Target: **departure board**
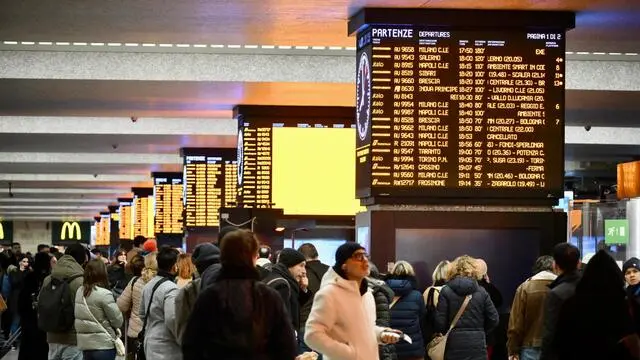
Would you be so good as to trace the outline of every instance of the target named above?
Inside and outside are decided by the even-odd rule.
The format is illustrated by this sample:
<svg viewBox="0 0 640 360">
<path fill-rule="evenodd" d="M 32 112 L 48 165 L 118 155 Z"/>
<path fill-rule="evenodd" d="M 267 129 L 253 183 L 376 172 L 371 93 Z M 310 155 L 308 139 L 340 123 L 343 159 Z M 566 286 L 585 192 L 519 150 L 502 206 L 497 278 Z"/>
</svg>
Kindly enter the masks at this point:
<svg viewBox="0 0 640 360">
<path fill-rule="evenodd" d="M 237 174 L 236 156 L 235 149 L 192 149 L 183 149 L 185 193 L 184 201 L 185 213 L 185 227 L 190 228 L 218 227 L 220 223 L 219 218 L 219 209 L 229 203 L 235 203 L 235 187 L 231 188 L 232 193 L 225 189 L 230 180 L 236 182 L 235 177 L 230 177 Z"/>
<path fill-rule="evenodd" d="M 153 237 L 149 230 L 149 222 L 154 220 L 150 220 L 150 202 L 150 198 L 153 194 L 153 188 L 131 188 L 134 195 L 133 202 L 133 235 L 136 236 Z"/>
<path fill-rule="evenodd" d="M 119 205 L 119 240 L 132 240 L 134 231 L 133 230 L 133 218 L 132 209 L 133 199 L 118 199 Z"/>
<path fill-rule="evenodd" d="M 184 190 L 182 173 L 153 173 L 154 181 L 155 213 L 155 234 L 184 234 L 183 209 L 183 198 Z"/>
<path fill-rule="evenodd" d="M 272 179 L 271 167 L 272 124 L 266 124 L 261 126 L 242 121 L 238 134 L 238 173 L 237 178 L 239 186 L 238 189 L 238 195 L 241 199 L 242 207 L 249 208 L 271 208 L 271 177 Z"/>
<path fill-rule="evenodd" d="M 356 193 L 361 198 L 377 196 L 439 198 L 550 198 L 562 196 L 563 180 L 565 53 L 565 31 L 562 27 L 553 31 L 450 29 L 440 27 L 372 25 L 358 33 L 356 123 L 357 127 L 356 172 Z"/>
<path fill-rule="evenodd" d="M 355 177 L 355 128 L 353 107 L 256 106 L 242 105 L 234 109 L 238 124 L 238 206 L 245 208 L 271 208 L 282 209 L 285 215 L 320 216 L 352 216 L 362 209 L 354 193 Z"/>
<path fill-rule="evenodd" d="M 100 213 L 100 221 L 97 225 L 96 230 L 96 240 L 95 245 L 99 246 L 106 245 L 106 246 L 110 245 L 111 218 L 111 216 L 108 212 L 106 213 Z"/>
</svg>

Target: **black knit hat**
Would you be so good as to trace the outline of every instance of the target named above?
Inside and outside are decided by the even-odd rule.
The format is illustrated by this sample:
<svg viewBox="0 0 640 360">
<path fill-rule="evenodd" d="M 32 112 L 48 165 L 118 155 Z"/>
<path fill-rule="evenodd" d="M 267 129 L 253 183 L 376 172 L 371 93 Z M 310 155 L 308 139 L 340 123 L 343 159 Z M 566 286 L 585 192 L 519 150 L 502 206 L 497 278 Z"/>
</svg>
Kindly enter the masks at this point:
<svg viewBox="0 0 640 360">
<path fill-rule="evenodd" d="M 640 261 L 638 258 L 634 257 L 633 257 L 629 259 L 623 264 L 623 268 L 622 270 L 623 274 L 626 273 L 627 270 L 631 268 L 636 268 L 634 269 L 640 270 Z"/>
<path fill-rule="evenodd" d="M 352 257 L 355 252 L 359 250 L 364 250 L 366 249 L 356 242 L 347 242 L 342 245 L 336 250 L 335 259 L 334 271 L 344 277 L 343 274 L 342 266 L 348 259 Z"/>
<path fill-rule="evenodd" d="M 298 251 L 294 249 L 288 248 L 284 248 L 281 252 L 279 256 L 278 263 L 282 263 L 288 268 L 293 267 L 307 260 L 305 259 L 303 254 Z"/>
</svg>

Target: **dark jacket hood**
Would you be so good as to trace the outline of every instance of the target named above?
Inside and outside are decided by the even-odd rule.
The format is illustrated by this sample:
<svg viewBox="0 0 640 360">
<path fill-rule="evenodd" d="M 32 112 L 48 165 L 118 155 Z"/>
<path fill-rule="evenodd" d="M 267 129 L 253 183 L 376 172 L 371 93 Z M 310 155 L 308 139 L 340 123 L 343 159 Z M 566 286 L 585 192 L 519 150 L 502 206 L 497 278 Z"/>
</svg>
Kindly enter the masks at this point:
<svg viewBox="0 0 640 360">
<path fill-rule="evenodd" d="M 449 287 L 459 296 L 465 296 L 470 295 L 474 293 L 478 290 L 478 284 L 476 280 L 471 278 L 462 276 L 458 276 L 451 280 L 447 285 Z"/>
<path fill-rule="evenodd" d="M 368 277 L 367 280 L 369 288 L 370 288 L 374 293 L 379 291 L 383 293 L 388 300 L 390 303 L 391 301 L 395 295 L 393 290 L 389 287 L 385 281 L 379 280 L 374 278 Z"/>
<path fill-rule="evenodd" d="M 407 278 L 401 279 L 395 279 L 387 279 L 386 282 L 391 289 L 392 289 L 396 296 L 407 296 L 410 292 L 414 290 L 414 282 Z"/>
<path fill-rule="evenodd" d="M 53 269 L 51 275 L 53 278 L 60 279 L 68 278 L 72 276 L 84 274 L 84 270 L 80 264 L 70 255 L 63 255 L 58 261 L 56 265 Z"/>
<path fill-rule="evenodd" d="M 580 279 L 581 274 L 577 271 L 576 271 L 569 273 L 565 273 L 563 274 L 558 276 L 555 281 L 554 281 L 548 286 L 551 290 L 552 289 L 563 283 L 577 283 Z"/>
<path fill-rule="evenodd" d="M 293 277 L 287 267 L 287 266 L 281 263 L 276 263 L 272 268 L 272 273 L 274 273 L 285 279 L 291 283 L 296 284 L 298 283 L 296 281 Z"/>
</svg>

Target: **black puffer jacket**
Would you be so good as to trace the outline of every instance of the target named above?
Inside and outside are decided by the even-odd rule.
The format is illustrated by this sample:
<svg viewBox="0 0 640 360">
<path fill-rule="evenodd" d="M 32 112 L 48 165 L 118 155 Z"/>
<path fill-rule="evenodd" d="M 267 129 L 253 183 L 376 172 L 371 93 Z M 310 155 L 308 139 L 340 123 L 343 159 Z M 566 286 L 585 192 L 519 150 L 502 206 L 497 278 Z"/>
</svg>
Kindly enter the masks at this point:
<svg viewBox="0 0 640 360">
<path fill-rule="evenodd" d="M 283 304 L 277 292 L 258 281 L 258 274 L 255 269 L 231 268 L 223 267 L 214 283 L 208 287 L 199 295 L 184 334 L 182 347 L 184 360 L 235 360 L 239 359 L 256 360 L 293 360 L 298 352 L 294 334 Z"/>
<path fill-rule="evenodd" d="M 438 302 L 436 317 L 436 331 L 445 334 L 467 295 L 473 296 L 462 316 L 449 336 L 445 356 L 445 360 L 487 360 L 485 336 L 487 332 L 495 328 L 499 322 L 498 314 L 487 292 L 479 286 L 476 280 L 471 278 L 457 276 L 442 288 Z"/>
<path fill-rule="evenodd" d="M 301 291 L 300 286 L 283 263 L 278 263 L 273 266 L 271 274 L 262 281 L 268 285 L 279 293 L 284 303 L 290 318 L 292 325 L 296 331 L 300 328 L 300 313 L 301 305 L 307 302 L 313 296 L 312 292 L 308 290 L 305 292 Z M 286 282 L 281 280 L 275 280 L 279 278 L 286 280 Z"/>
<path fill-rule="evenodd" d="M 394 293 L 392 289 L 383 281 L 371 278 L 367 278 L 368 285 L 373 294 L 376 306 L 376 325 L 383 327 L 390 327 L 391 317 L 389 306 L 393 299 Z M 394 345 L 384 345 L 379 347 L 379 352 L 380 360 L 397 360 L 396 350 Z"/>
</svg>

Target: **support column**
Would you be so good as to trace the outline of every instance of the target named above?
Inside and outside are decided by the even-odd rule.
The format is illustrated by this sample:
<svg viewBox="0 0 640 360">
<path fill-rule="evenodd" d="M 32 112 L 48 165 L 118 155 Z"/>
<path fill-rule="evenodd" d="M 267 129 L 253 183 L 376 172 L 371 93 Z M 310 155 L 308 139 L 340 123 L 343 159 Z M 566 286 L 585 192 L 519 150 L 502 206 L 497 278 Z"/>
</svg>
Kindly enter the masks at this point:
<svg viewBox="0 0 640 360">
<path fill-rule="evenodd" d="M 640 258 L 640 198 L 630 199 L 627 203 L 626 215 L 629 223 L 629 241 L 627 249 L 627 258 L 634 257 Z"/>
</svg>

